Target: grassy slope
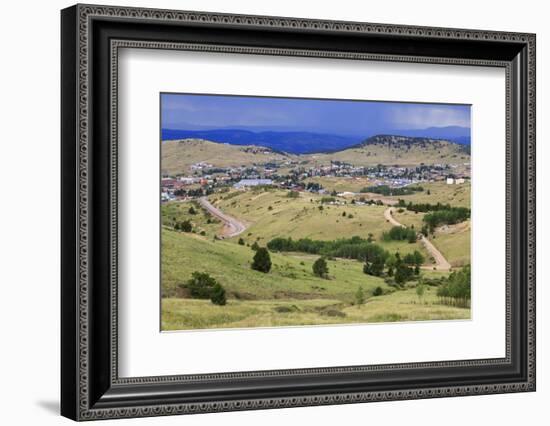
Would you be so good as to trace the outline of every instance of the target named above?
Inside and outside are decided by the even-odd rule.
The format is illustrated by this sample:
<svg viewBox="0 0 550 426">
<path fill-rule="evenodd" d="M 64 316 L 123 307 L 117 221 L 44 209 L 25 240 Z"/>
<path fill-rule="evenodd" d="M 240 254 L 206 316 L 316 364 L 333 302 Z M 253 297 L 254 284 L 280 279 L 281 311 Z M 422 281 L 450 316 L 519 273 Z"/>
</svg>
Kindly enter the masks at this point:
<svg viewBox="0 0 550 426">
<path fill-rule="evenodd" d="M 179 299 L 175 298 L 163 299 L 162 330 L 175 330 L 199 328 L 231 328 L 337 324 L 348 323 L 364 323 L 435 320 L 470 319 L 470 309 L 459 308 L 438 304 L 434 288 L 428 288 L 421 302 L 413 289 L 395 292 L 387 295 L 370 298 L 366 304 L 359 306 L 345 305 L 335 300 L 272 300 L 248 301 L 230 300 L 226 306 L 216 306 L 205 300 Z M 285 308 L 286 312 L 279 312 L 280 308 Z"/>
<path fill-rule="evenodd" d="M 309 155 L 310 160 L 321 164 L 328 163 L 332 160 L 337 160 L 352 163 L 358 166 L 364 166 L 382 164 L 392 165 L 396 164 L 406 166 L 417 165 L 421 163 L 430 164 L 444 163 L 453 164 L 461 164 L 470 160 L 469 155 L 461 152 L 458 145 L 443 141 L 434 143 L 428 147 L 412 146 L 408 149 L 402 148 L 398 148 L 387 145 L 380 144 L 368 145 L 356 148 L 352 148 L 329 154 L 313 154 Z"/>
<path fill-rule="evenodd" d="M 436 230 L 435 237 L 433 242 L 453 266 L 457 267 L 467 265 L 471 260 L 471 234 L 470 221 L 463 222 L 464 223 L 450 227 L 450 231 L 443 228 Z"/>
<path fill-rule="evenodd" d="M 350 260 L 340 260 L 328 261 L 330 279 L 322 279 L 312 275 L 312 265 L 318 256 L 307 256 L 271 253 L 272 269 L 268 275 L 252 270 L 250 266 L 254 253 L 249 247 L 239 245 L 229 241 L 215 241 L 193 234 L 188 234 L 162 229 L 162 277 L 164 294 L 172 295 L 178 283 L 182 283 L 189 279 L 194 271 L 207 272 L 220 281 L 227 291 L 229 296 L 250 299 L 294 298 L 298 299 L 311 298 L 322 298 L 350 301 L 360 285 L 367 293 L 378 286 L 388 288 L 382 279 L 365 275 L 362 271 L 362 263 Z"/>
<path fill-rule="evenodd" d="M 210 215 L 195 202 L 171 202 L 162 204 L 161 209 L 162 224 L 167 227 L 173 228 L 175 223 L 188 220 L 192 223 L 194 232 L 198 234 L 204 231 L 206 237 L 214 238 L 213 237 L 219 234 L 223 226 L 222 222 Z M 197 214 L 190 214 L 189 210 L 192 205 L 196 213 Z"/>
<path fill-rule="evenodd" d="M 452 265 L 456 267 L 463 266 L 470 262 L 471 238 L 470 220 L 465 223 L 449 227 L 438 228 L 435 233 L 435 239 L 430 237 L 433 243 L 442 253 Z M 429 203 L 434 204 L 438 202 L 451 204 L 453 206 L 459 206 L 470 207 L 471 203 L 470 191 L 471 187 L 469 183 L 461 185 L 450 185 L 439 183 L 434 183 L 422 184 L 425 191 L 408 196 L 396 197 L 404 199 L 407 202 L 411 201 L 414 203 Z M 416 229 L 420 230 L 422 226 L 423 213 L 416 213 L 405 210 L 400 213 L 397 210 L 394 214 L 395 219 L 407 226 L 414 225 Z M 430 196 L 426 193 L 429 188 Z"/>
<path fill-rule="evenodd" d="M 162 145 L 162 161 L 161 168 L 165 173 L 172 174 L 182 173 L 186 174 L 190 173 L 190 166 L 195 163 L 203 161 L 210 163 L 218 167 L 223 167 L 259 164 L 275 160 L 283 161 L 293 157 L 288 155 L 271 152 L 264 154 L 267 149 L 261 149 L 259 153 L 246 152 L 249 146 L 237 146 L 212 142 L 196 139 L 186 139 L 181 141 L 164 141 Z"/>
<path fill-rule="evenodd" d="M 454 207 L 471 207 L 471 186 L 469 182 L 457 185 L 448 185 L 444 182 L 434 182 L 424 183 L 419 184 L 425 189 L 421 192 L 416 192 L 410 195 L 394 197 L 389 197 L 387 198 L 402 199 L 406 202 L 419 203 L 426 203 L 435 204 L 438 202 L 445 204 L 449 203 Z M 429 189 L 430 194 L 426 193 Z"/>
<path fill-rule="evenodd" d="M 240 192 L 237 196 L 227 195 L 222 196 L 218 195 L 211 196 L 211 200 L 216 200 L 215 205 L 234 217 L 242 219 L 251 226 L 240 237 L 250 244 L 257 240 L 261 245 L 276 237 L 306 238 L 325 240 L 330 240 L 358 235 L 366 239 L 371 232 L 376 242 L 382 245 L 385 249 L 405 253 L 424 249 L 420 243 L 410 244 L 406 242 L 392 242 L 388 243 L 380 241 L 381 233 L 390 229 L 391 225 L 385 220 L 383 214 L 386 207 L 382 206 L 361 206 L 349 204 L 345 205 L 323 205 L 323 211 L 319 210 L 321 196 L 302 192 L 298 198 L 287 198 L 287 191 L 273 190 L 268 192 L 257 193 L 253 191 Z M 346 211 L 346 217 L 341 215 Z"/>
</svg>

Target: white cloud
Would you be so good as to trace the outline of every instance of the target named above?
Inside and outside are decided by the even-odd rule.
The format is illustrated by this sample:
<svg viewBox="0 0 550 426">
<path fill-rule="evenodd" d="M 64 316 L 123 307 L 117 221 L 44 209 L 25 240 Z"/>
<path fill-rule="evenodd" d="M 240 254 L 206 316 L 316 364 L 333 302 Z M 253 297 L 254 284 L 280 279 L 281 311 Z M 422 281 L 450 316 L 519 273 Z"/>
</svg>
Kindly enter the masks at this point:
<svg viewBox="0 0 550 426">
<path fill-rule="evenodd" d="M 465 127 L 470 127 L 470 115 L 468 107 L 458 109 L 453 107 L 439 106 L 419 106 L 415 108 L 408 107 L 404 108 L 396 108 L 392 110 L 390 120 L 395 127 L 405 129 L 419 129 L 431 127 L 460 126 Z"/>
</svg>

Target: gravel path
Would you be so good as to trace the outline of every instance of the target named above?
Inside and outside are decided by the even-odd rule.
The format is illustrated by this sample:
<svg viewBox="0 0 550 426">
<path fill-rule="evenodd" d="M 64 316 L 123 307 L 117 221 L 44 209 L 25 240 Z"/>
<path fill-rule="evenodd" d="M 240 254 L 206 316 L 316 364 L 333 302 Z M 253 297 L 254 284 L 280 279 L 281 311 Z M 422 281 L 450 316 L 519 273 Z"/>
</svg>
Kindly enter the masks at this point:
<svg viewBox="0 0 550 426">
<path fill-rule="evenodd" d="M 240 234 L 246 230 L 246 226 L 241 222 L 234 218 L 222 212 L 222 211 L 211 204 L 206 197 L 201 197 L 199 200 L 200 205 L 206 210 L 213 216 L 219 219 L 224 223 L 224 227 L 220 236 L 223 238 L 230 238 L 236 236 Z"/>
<path fill-rule="evenodd" d="M 421 235 L 420 240 L 426 249 L 434 259 L 435 263 L 435 269 L 442 271 L 447 271 L 451 269 L 451 265 L 439 250 L 435 247 L 431 241 L 426 238 L 423 234 L 419 234 Z M 396 208 L 390 207 L 384 211 L 384 218 L 394 226 L 406 227 L 399 222 L 393 217 L 393 213 Z"/>
</svg>

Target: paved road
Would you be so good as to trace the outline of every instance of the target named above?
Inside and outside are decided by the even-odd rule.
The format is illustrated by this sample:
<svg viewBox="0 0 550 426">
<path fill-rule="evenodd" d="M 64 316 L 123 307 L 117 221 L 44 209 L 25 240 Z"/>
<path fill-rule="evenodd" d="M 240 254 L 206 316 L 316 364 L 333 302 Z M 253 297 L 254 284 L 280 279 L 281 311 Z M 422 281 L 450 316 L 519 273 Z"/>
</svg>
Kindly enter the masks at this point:
<svg viewBox="0 0 550 426">
<path fill-rule="evenodd" d="M 211 204 L 206 197 L 201 197 L 199 200 L 200 205 L 212 215 L 217 218 L 221 220 L 224 224 L 221 237 L 224 238 L 228 238 L 236 236 L 240 234 L 246 230 L 246 226 L 242 223 L 236 219 L 224 213 L 220 210 Z"/>
<path fill-rule="evenodd" d="M 420 240 L 426 249 L 434 259 L 435 265 L 436 270 L 447 271 L 451 269 L 451 265 L 450 264 L 439 250 L 434 246 L 432 242 L 427 239 L 423 234 L 420 234 Z M 386 220 L 390 222 L 394 226 L 406 227 L 397 221 L 393 216 L 394 207 L 390 207 L 384 211 L 384 216 Z"/>
</svg>

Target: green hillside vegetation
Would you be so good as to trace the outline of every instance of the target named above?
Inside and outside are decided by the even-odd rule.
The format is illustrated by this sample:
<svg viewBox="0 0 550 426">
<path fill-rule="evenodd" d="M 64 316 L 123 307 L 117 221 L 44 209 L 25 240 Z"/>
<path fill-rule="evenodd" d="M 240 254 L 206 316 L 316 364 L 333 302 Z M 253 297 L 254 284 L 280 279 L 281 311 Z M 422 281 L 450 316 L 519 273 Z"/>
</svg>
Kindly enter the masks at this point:
<svg viewBox="0 0 550 426">
<path fill-rule="evenodd" d="M 449 225 L 437 228 L 434 233 L 429 235 L 429 238 L 441 252 L 453 267 L 458 267 L 463 266 L 471 262 L 470 251 L 471 245 L 471 230 L 470 221 L 469 219 L 464 222 L 454 225 Z M 416 213 L 403 209 L 395 209 L 393 216 L 397 221 L 408 227 L 413 226 L 417 230 L 421 230 L 423 225 L 423 218 L 426 213 Z"/>
<path fill-rule="evenodd" d="M 377 175 L 381 178 L 371 179 L 358 166 L 410 166 L 448 164 L 447 168 L 433 167 L 431 172 L 441 180 L 448 173 L 468 173 L 469 155 L 458 145 L 449 142 L 381 135 L 371 138 L 361 145 L 337 152 L 300 155 L 279 153 L 263 147 L 222 144 L 198 139 L 162 142 L 162 172 L 170 175 L 201 176 L 209 181 L 178 188 L 175 200 L 161 203 L 161 258 L 162 330 L 287 326 L 456 319 L 470 319 L 469 296 L 463 297 L 469 289 L 470 238 L 470 182 L 458 185 L 426 181 L 398 191 L 378 186 L 381 181 L 388 184 L 401 175 L 390 167 Z M 453 266 L 452 271 L 434 270 L 433 258 L 418 239 L 418 232 L 424 232 Z M 232 189 L 230 184 L 240 179 L 259 177 L 272 177 L 280 188 L 268 185 L 241 190 Z M 207 188 L 208 200 L 229 217 L 227 226 L 202 208 L 197 199 Z M 395 226 L 383 216 L 389 205 L 393 205 L 393 218 L 407 228 Z M 307 178 L 308 174 L 326 174 L 331 161 L 349 163 L 331 168 L 328 176 Z M 191 165 L 202 162 L 211 164 L 213 170 L 192 170 Z M 327 191 L 323 194 L 299 190 L 303 186 L 316 192 L 321 185 Z M 237 228 L 240 233 L 231 238 L 222 239 L 231 232 Z M 356 196 L 338 197 L 340 192 L 355 192 Z M 359 193 L 365 187 L 380 194 Z M 162 190 L 171 191 L 170 180 Z M 407 209 L 416 205 L 417 212 Z M 368 202 L 377 199 L 378 205 Z M 227 171 L 229 167 L 241 169 Z"/>
<path fill-rule="evenodd" d="M 233 191 L 227 194 L 215 194 L 209 197 L 210 201 L 223 211 L 232 216 L 242 219 L 251 225 L 246 232 L 241 235 L 248 244 L 257 241 L 262 245 L 277 237 L 308 238 L 316 240 L 334 240 L 344 237 L 359 236 L 366 239 L 371 234 L 374 241 L 379 242 L 382 247 L 393 252 L 398 251 L 404 254 L 418 250 L 424 252 L 423 246 L 419 243 L 410 244 L 406 241 L 381 241 L 382 232 L 391 230 L 392 226 L 384 219 L 384 211 L 386 206 L 367 205 L 361 206 L 351 204 L 349 200 L 338 197 L 334 198 L 339 202 L 348 204 L 336 205 L 323 204 L 323 210 L 319 209 L 323 196 L 309 193 L 300 193 L 300 197 L 290 199 L 285 191 L 273 189 L 265 192 L 245 191 Z"/>
<path fill-rule="evenodd" d="M 421 306 L 414 290 L 396 290 L 385 283 L 384 279 L 364 274 L 361 262 L 343 259 L 326 260 L 329 272 L 327 277 L 318 277 L 312 273 L 313 265 L 319 256 L 276 253 L 271 253 L 272 269 L 267 275 L 249 268 L 255 251 L 230 241 L 215 241 L 199 235 L 173 231 L 165 228 L 162 232 L 162 330 L 200 328 L 249 327 L 366 322 L 413 320 L 469 318 L 469 309 L 437 304 L 437 298 L 429 293 Z M 197 268 L 213 277 L 224 288 L 227 299 L 224 306 L 218 306 L 208 300 L 191 299 L 181 294 L 181 284 L 190 279 Z M 367 303 L 356 307 L 355 296 L 359 287 L 363 289 Z M 381 289 L 383 296 L 373 296 L 377 288 Z"/>
<path fill-rule="evenodd" d="M 224 306 L 217 306 L 205 300 L 183 299 L 173 298 L 163 299 L 162 330 L 171 330 L 213 328 L 274 327 L 304 325 L 323 325 L 349 323 L 373 323 L 403 321 L 448 320 L 470 319 L 470 309 L 439 304 L 435 289 L 428 287 L 421 304 L 414 288 L 368 299 L 366 303 L 360 307 L 350 305 L 346 306 L 337 300 L 318 299 L 304 300 L 255 300 L 251 301 L 231 300 Z"/>
<path fill-rule="evenodd" d="M 190 222 L 192 226 L 192 232 L 199 234 L 204 233 L 205 236 L 212 237 L 218 235 L 222 227 L 222 223 L 216 218 L 210 215 L 195 202 L 173 202 L 171 203 L 166 203 L 161 205 L 161 210 L 162 226 L 170 228 L 174 228 L 176 224 L 180 224 L 186 221 Z M 195 212 L 194 214 L 190 213 L 190 210 Z"/>
<path fill-rule="evenodd" d="M 327 260 L 332 279 L 328 280 L 314 276 L 312 272 L 312 265 L 319 256 L 298 255 L 275 253 L 270 253 L 272 264 L 271 272 L 266 274 L 252 270 L 251 265 L 255 252 L 251 248 L 222 240 L 214 241 L 198 235 L 181 233 L 166 229 L 162 230 L 162 266 L 163 296 L 175 296 L 178 291 L 178 286 L 190 277 L 195 270 L 208 273 L 222 284 L 226 290 L 228 297 L 247 300 L 277 298 L 288 298 L 305 299 L 311 296 L 320 294 L 322 298 L 336 298 L 351 301 L 349 294 L 353 293 L 359 284 L 363 285 L 367 290 L 379 286 L 387 287 L 382 279 L 365 275 L 362 271 L 362 264 L 353 260 Z M 323 286 L 324 290 L 316 289 Z"/>
</svg>

